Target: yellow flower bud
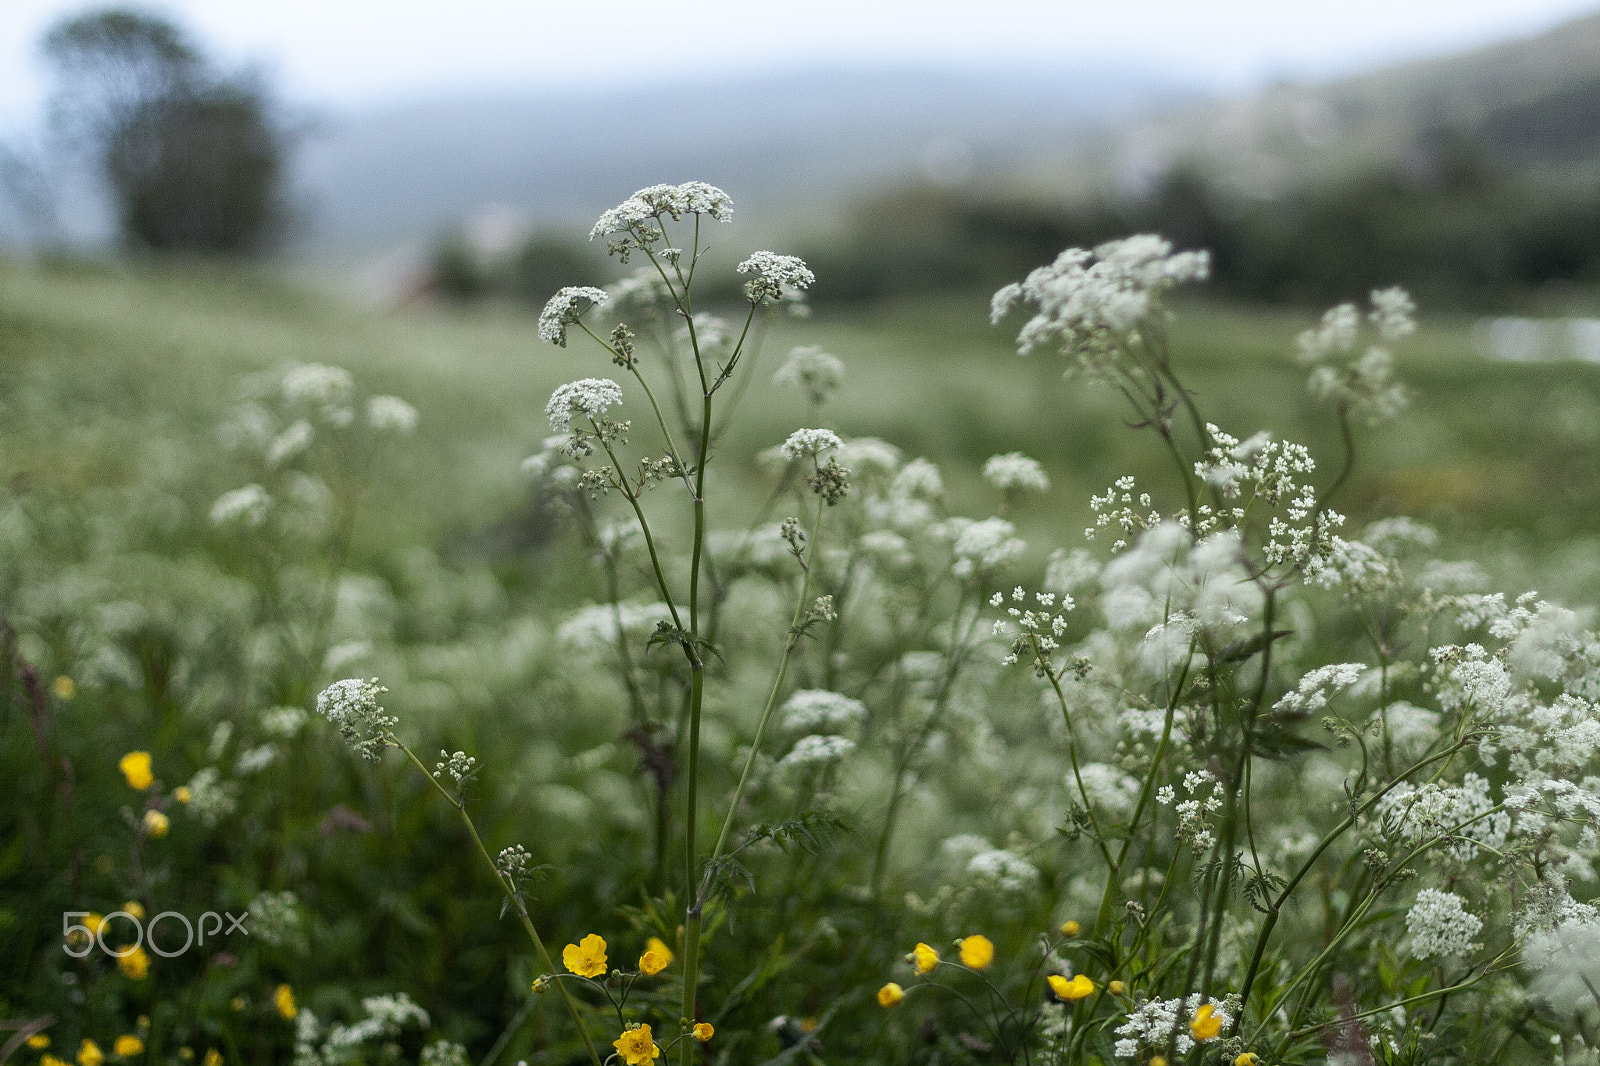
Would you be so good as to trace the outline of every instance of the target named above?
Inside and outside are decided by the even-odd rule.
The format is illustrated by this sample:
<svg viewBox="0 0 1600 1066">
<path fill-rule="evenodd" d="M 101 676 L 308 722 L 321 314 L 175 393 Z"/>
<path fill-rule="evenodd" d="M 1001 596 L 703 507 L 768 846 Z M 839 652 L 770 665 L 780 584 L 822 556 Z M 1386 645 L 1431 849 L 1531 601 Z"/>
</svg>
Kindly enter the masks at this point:
<svg viewBox="0 0 1600 1066">
<path fill-rule="evenodd" d="M 898 983 L 890 982 L 882 986 L 877 993 L 877 999 L 880 1006 L 887 1008 L 898 1005 L 904 999 L 904 991 Z"/>
<path fill-rule="evenodd" d="M 695 1039 L 703 1043 L 710 1041 L 714 1034 L 714 1027 L 709 1023 L 701 1022 L 693 1025 L 692 1034 Z"/>
<path fill-rule="evenodd" d="M 1061 925 L 1060 930 L 1062 934 L 1068 937 L 1073 937 L 1077 936 L 1080 930 L 1080 926 L 1078 922 L 1074 920 L 1068 920 Z"/>
<path fill-rule="evenodd" d="M 1114 995 L 1121 996 L 1126 992 L 1126 985 L 1121 980 L 1112 980 L 1107 987 L 1109 992 Z"/>
</svg>

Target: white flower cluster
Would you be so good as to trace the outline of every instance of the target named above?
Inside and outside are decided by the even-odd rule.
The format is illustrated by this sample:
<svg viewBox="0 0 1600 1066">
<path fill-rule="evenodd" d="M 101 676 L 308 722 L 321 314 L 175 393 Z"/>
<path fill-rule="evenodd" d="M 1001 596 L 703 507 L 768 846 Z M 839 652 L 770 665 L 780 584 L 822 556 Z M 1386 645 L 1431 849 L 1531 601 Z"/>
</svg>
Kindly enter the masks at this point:
<svg viewBox="0 0 1600 1066">
<path fill-rule="evenodd" d="M 430 1021 L 429 1014 L 403 993 L 365 997 L 361 1002 L 367 1017 L 351 1025 L 334 1024 L 325 1030 L 317 1016 L 309 1008 L 301 1008 L 295 1018 L 296 1029 L 293 1066 L 340 1066 L 363 1057 L 361 1053 L 362 1045 L 375 1040 L 394 1041 L 406 1026 L 427 1027 Z"/>
<path fill-rule="evenodd" d="M 991 302 L 991 320 L 997 324 L 1017 303 L 1030 302 L 1039 308 L 1016 337 L 1019 351 L 1026 354 L 1046 344 L 1058 344 L 1069 354 L 1078 354 L 1076 349 L 1102 340 L 1102 333 L 1128 334 L 1150 313 L 1154 299 L 1177 283 L 1204 280 L 1209 274 L 1209 257 L 1204 251 L 1173 254 L 1170 243 L 1155 235 L 1139 235 L 1103 244 L 1092 250 L 1068 249 L 1050 265 L 1033 270 L 1023 282 L 1010 284 L 997 291 Z"/>
<path fill-rule="evenodd" d="M 676 185 L 660 184 L 638 190 L 616 207 L 608 210 L 602 214 L 591 231 L 590 239 L 631 230 L 647 220 L 665 215 L 677 220 L 688 214 L 702 214 L 718 221 L 731 221 L 733 204 L 730 197 L 721 189 L 703 182 L 692 181 Z"/>
<path fill-rule="evenodd" d="M 210 521 L 216 525 L 227 525 L 236 523 L 249 527 L 258 527 L 265 521 L 272 504 L 272 498 L 263 487 L 257 484 L 251 484 L 225 493 L 215 501 L 210 512 Z"/>
<path fill-rule="evenodd" d="M 1125 818 L 1134 810 L 1141 788 L 1141 780 L 1107 763 L 1092 762 L 1080 766 L 1077 777 L 1081 779 L 1084 790 L 1091 801 L 1115 816 Z M 1064 777 L 1069 791 L 1076 789 L 1077 782 L 1070 770 Z"/>
<path fill-rule="evenodd" d="M 365 680 L 353 678 L 335 682 L 320 693 L 317 700 L 317 711 L 340 729 L 341 734 L 364 759 L 376 760 L 384 749 L 395 743 L 393 729 L 399 720 L 385 713 L 378 701 L 385 688 L 377 684 L 377 679 Z"/>
<path fill-rule="evenodd" d="M 247 909 L 251 919 L 250 934 L 271 946 L 280 947 L 292 945 L 299 940 L 301 932 L 301 922 L 298 897 L 291 891 L 272 892 L 263 890 L 250 900 Z"/>
<path fill-rule="evenodd" d="M 1050 484 L 1048 476 L 1039 462 L 1019 452 L 990 456 L 983 468 L 982 475 L 989 484 L 1002 491 L 1023 490 L 1045 493 L 1049 490 Z"/>
<path fill-rule="evenodd" d="M 783 705 L 783 727 L 792 731 L 809 733 L 821 730 L 836 732 L 860 722 L 866 716 L 866 706 L 860 701 L 829 690 L 806 689 L 794 692 Z"/>
<path fill-rule="evenodd" d="M 553 393 L 544 410 L 554 433 L 569 432 L 574 414 L 580 414 L 595 420 L 611 407 L 622 404 L 622 388 L 615 380 L 603 378 L 586 378 L 559 386 Z"/>
<path fill-rule="evenodd" d="M 1243 548 L 1238 534 L 1230 530 L 1212 534 L 1198 541 L 1179 522 L 1165 521 L 1152 526 L 1140 535 L 1132 548 L 1107 563 L 1098 573 L 1101 612 L 1112 630 L 1147 630 L 1149 640 L 1181 641 L 1186 647 L 1195 626 L 1223 632 L 1257 615 L 1263 596 L 1245 569 Z"/>
<path fill-rule="evenodd" d="M 471 1066 L 471 1061 L 466 1050 L 463 1046 L 450 1041 L 441 1039 L 423 1048 L 419 1060 L 419 1066 Z"/>
<path fill-rule="evenodd" d="M 1473 941 L 1483 927 L 1483 920 L 1465 909 L 1465 901 L 1455 893 L 1429 888 L 1420 891 L 1406 917 L 1411 955 L 1420 959 L 1466 955 L 1479 947 Z"/>
<path fill-rule="evenodd" d="M 1321 666 L 1303 676 L 1295 689 L 1287 693 L 1274 704 L 1273 711 L 1310 715 L 1323 710 L 1327 705 L 1329 696 L 1342 691 L 1356 684 L 1361 678 L 1365 668 L 1359 664 L 1343 663 Z"/>
<path fill-rule="evenodd" d="M 779 763 L 780 768 L 793 770 L 800 769 L 815 769 L 833 764 L 841 760 L 855 750 L 856 745 L 854 741 L 842 736 L 813 734 L 801 737 Z"/>
<path fill-rule="evenodd" d="M 1178 819 L 1177 835 L 1179 839 L 1189 842 L 1197 853 L 1205 853 L 1215 844 L 1215 835 L 1207 817 L 1223 807 L 1222 789 L 1217 778 L 1208 770 L 1189 771 L 1182 780 L 1181 787 L 1190 798 L 1178 802 L 1176 789 L 1170 785 L 1163 786 L 1157 791 L 1156 801 L 1164 806 L 1173 806 Z"/>
<path fill-rule="evenodd" d="M 796 256 L 780 254 L 769 251 L 757 251 L 737 266 L 737 272 L 752 277 L 745 287 L 751 301 L 782 298 L 786 286 L 791 291 L 805 290 L 815 283 L 815 276 L 802 259 Z"/>
<path fill-rule="evenodd" d="M 1487 779 L 1468 771 L 1458 786 L 1429 783 L 1418 786 L 1402 783 L 1382 797 L 1374 809 L 1383 834 L 1412 847 L 1442 837 L 1449 842 L 1451 852 L 1461 861 L 1469 861 L 1478 855 L 1480 843 L 1499 850 L 1503 848 L 1511 828 L 1511 815 L 1497 810 Z"/>
<path fill-rule="evenodd" d="M 1114 1053 L 1120 1058 L 1136 1058 L 1142 1047 L 1162 1049 L 1175 1036 L 1175 1051 L 1184 1056 L 1196 1046 L 1188 1025 L 1202 1004 L 1203 998 L 1198 992 L 1184 998 L 1146 1000 L 1129 1013 L 1125 1022 L 1114 1031 L 1121 1039 L 1114 1044 Z M 1213 1004 L 1213 1016 L 1221 1023 L 1221 1032 L 1227 1032 L 1233 1025 L 1233 1016 L 1228 1004 Z"/>
<path fill-rule="evenodd" d="M 805 457 L 819 455 L 823 452 L 842 448 L 843 441 L 832 431 L 825 429 L 800 429 L 793 432 L 781 446 L 781 453 L 788 461 L 795 461 Z"/>
<path fill-rule="evenodd" d="M 290 367 L 284 374 L 280 385 L 283 398 L 289 406 L 313 409 L 325 420 L 335 426 L 348 425 L 355 417 L 351 404 L 354 388 L 353 378 L 349 371 L 339 367 L 316 364 L 298 364 Z"/>
<path fill-rule="evenodd" d="M 408 435 L 415 430 L 418 420 L 418 414 L 415 407 L 399 397 L 388 395 L 380 395 L 369 398 L 366 404 L 366 419 L 369 426 L 379 432 Z"/>
<path fill-rule="evenodd" d="M 1407 399 L 1404 390 L 1393 378 L 1393 354 L 1385 345 L 1396 343 L 1415 331 L 1414 305 L 1405 290 L 1394 288 L 1371 292 L 1371 310 L 1365 318 L 1377 330 L 1379 342 L 1359 353 L 1362 315 L 1354 304 L 1342 304 L 1328 311 L 1317 328 L 1303 332 L 1298 341 L 1300 361 L 1311 369 L 1309 387 L 1316 398 L 1329 400 L 1344 409 L 1357 411 L 1374 420 L 1391 418 L 1404 408 Z"/>
<path fill-rule="evenodd" d="M 793 387 L 803 391 L 812 405 L 822 405 L 842 383 L 844 364 L 838 357 L 826 352 L 819 346 L 795 346 L 774 375 L 774 383 Z"/>
<path fill-rule="evenodd" d="M 568 327 L 577 323 L 585 312 L 609 299 L 610 295 L 606 290 L 594 287 L 563 287 L 547 302 L 540 315 L 538 327 L 539 336 L 545 342 L 565 347 Z"/>
<path fill-rule="evenodd" d="M 574 650 L 590 652 L 615 649 L 619 635 L 636 635 L 650 630 L 660 621 L 671 619 L 671 611 L 665 602 L 646 603 L 617 602 L 587 605 L 558 625 L 556 636 L 557 643 Z"/>
<path fill-rule="evenodd" d="M 976 521 L 960 517 L 950 519 L 946 524 L 947 533 L 952 535 L 953 572 L 958 578 L 965 579 L 980 573 L 990 572 L 1021 556 L 1026 550 L 1026 542 L 1017 537 L 1015 526 L 1005 519 L 994 517 Z"/>
<path fill-rule="evenodd" d="M 1041 876 L 1034 865 L 1013 852 L 1003 849 L 988 849 L 973 855 L 966 865 L 966 872 L 968 876 L 1006 894 L 1018 894 L 1031 891 L 1037 887 Z"/>
<path fill-rule="evenodd" d="M 1091 496 L 1090 506 L 1096 517 L 1095 525 L 1085 529 L 1085 536 L 1092 540 L 1099 531 L 1114 527 L 1126 534 L 1153 527 L 1162 521 L 1161 515 L 1153 509 L 1152 499 L 1148 493 L 1136 493 L 1135 479 L 1129 474 L 1117 479 L 1104 496 Z M 1127 544 L 1126 539 L 1119 539 L 1112 544 L 1112 552 L 1121 551 Z"/>
<path fill-rule="evenodd" d="M 1038 609 L 1025 609 L 1016 605 L 1026 602 L 1027 594 L 1020 585 L 1012 590 L 1010 598 L 1012 605 L 1005 609 L 1011 620 L 997 619 L 993 626 L 995 634 L 1014 637 L 1009 653 L 1002 659 L 1003 665 L 1016 665 L 1025 652 L 1039 664 L 1048 663 L 1050 653 L 1059 648 L 1059 640 L 1068 628 L 1067 613 L 1076 605 L 1071 595 L 1037 591 L 1033 596 Z M 1006 597 L 997 591 L 990 599 L 990 606 L 998 608 L 1006 605 Z"/>
</svg>

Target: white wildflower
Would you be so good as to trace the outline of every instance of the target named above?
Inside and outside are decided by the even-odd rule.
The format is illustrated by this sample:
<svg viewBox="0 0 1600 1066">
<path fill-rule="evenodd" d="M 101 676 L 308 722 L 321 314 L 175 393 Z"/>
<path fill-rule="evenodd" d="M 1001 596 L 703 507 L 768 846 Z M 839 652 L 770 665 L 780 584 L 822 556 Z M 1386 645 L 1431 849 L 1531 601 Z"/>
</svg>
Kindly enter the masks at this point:
<svg viewBox="0 0 1600 1066">
<path fill-rule="evenodd" d="M 1420 959 L 1466 955 L 1477 947 L 1473 941 L 1483 927 L 1482 919 L 1465 910 L 1463 898 L 1450 892 L 1430 888 L 1421 890 L 1406 917 L 1411 954 Z"/>
<path fill-rule="evenodd" d="M 839 449 L 843 442 L 833 431 L 825 429 L 800 429 L 793 432 L 781 446 L 781 454 L 790 461 L 795 461 L 808 456 L 816 456 L 826 451 Z"/>
<path fill-rule="evenodd" d="M 756 301 L 783 296 L 785 287 L 792 291 L 808 289 L 815 281 L 815 276 L 800 257 L 758 250 L 736 267 L 738 273 L 753 276 L 745 287 L 750 299 Z"/>
<path fill-rule="evenodd" d="M 590 239 L 632 229 L 646 220 L 666 215 L 677 221 L 687 214 L 703 214 L 717 221 L 731 221 L 733 207 L 731 198 L 720 189 L 703 182 L 687 182 L 678 185 L 660 184 L 639 190 L 616 207 L 603 213 L 591 231 Z"/>
<path fill-rule="evenodd" d="M 844 364 L 838 357 L 826 352 L 820 346 L 796 346 L 775 373 L 773 379 L 774 383 L 793 387 L 803 391 L 812 405 L 819 405 L 825 402 L 839 386 L 843 378 Z"/>
<path fill-rule="evenodd" d="M 1042 493 L 1048 491 L 1050 484 L 1048 476 L 1039 462 L 1018 452 L 991 456 L 985 463 L 982 475 L 992 486 L 1003 491 L 1024 490 Z"/>
<path fill-rule="evenodd" d="M 967 876 L 987 883 L 1005 893 L 1022 893 L 1037 888 L 1040 876 L 1035 866 L 1009 850 L 1001 849 L 989 849 L 973 855 L 966 865 Z"/>
<path fill-rule="evenodd" d="M 418 424 L 418 414 L 415 408 L 403 399 L 389 395 L 380 395 L 369 398 L 366 404 L 366 423 L 375 431 L 400 435 L 410 435 Z"/>
<path fill-rule="evenodd" d="M 611 407 L 622 403 L 622 388 L 616 381 L 604 378 L 586 378 L 560 386 L 553 393 L 544 411 L 554 432 L 563 433 L 570 430 L 573 414 L 580 414 L 595 420 Z"/>
<path fill-rule="evenodd" d="M 794 692 L 783 705 L 783 728 L 799 732 L 813 732 L 820 729 L 839 731 L 860 721 L 866 716 L 866 706 L 860 701 L 832 691 L 807 689 Z"/>
<path fill-rule="evenodd" d="M 236 522 L 251 527 L 262 525 L 272 504 L 272 498 L 261 485 L 251 484 L 224 494 L 215 501 L 210 512 L 210 521 L 218 526 Z"/>
<path fill-rule="evenodd" d="M 800 738 L 789 752 L 779 761 L 779 766 L 788 769 L 806 769 L 828 765 L 838 762 L 855 750 L 855 742 L 845 737 L 836 735 L 808 735 Z"/>
<path fill-rule="evenodd" d="M 568 327 L 577 323 L 588 310 L 606 301 L 610 294 L 602 288 L 583 286 L 562 288 L 548 300 L 540 315 L 538 329 L 541 340 L 562 347 L 566 346 Z"/>
</svg>

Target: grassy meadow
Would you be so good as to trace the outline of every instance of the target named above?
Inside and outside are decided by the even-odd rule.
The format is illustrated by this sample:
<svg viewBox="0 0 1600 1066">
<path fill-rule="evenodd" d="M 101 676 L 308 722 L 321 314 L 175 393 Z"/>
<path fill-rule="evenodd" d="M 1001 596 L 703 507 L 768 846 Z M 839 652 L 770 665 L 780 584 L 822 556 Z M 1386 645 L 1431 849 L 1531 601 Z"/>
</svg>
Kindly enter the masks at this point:
<svg viewBox="0 0 1600 1066">
<path fill-rule="evenodd" d="M 544 410 L 553 388 L 578 377 L 619 376 L 605 353 L 575 332 L 565 349 L 539 342 L 536 316 L 507 309 L 376 308 L 261 270 L 0 260 L 0 618 L 10 655 L 0 730 L 0 1019 L 48 1020 L 49 1044 L 14 1048 L 11 1061 L 72 1060 L 89 1039 L 110 1059 L 119 1034 L 138 1038 L 129 1063 L 413 1062 L 425 1041 L 450 1039 L 479 1063 L 574 1063 L 586 1057 L 556 995 L 529 993 L 544 966 L 528 951 L 454 813 L 419 773 L 357 759 L 312 712 L 319 688 L 342 677 L 376 677 L 421 759 L 461 748 L 483 768 L 467 801 L 491 852 L 521 840 L 547 870 L 528 888 L 534 919 L 552 949 L 602 931 L 622 967 L 651 935 L 681 948 L 682 865 L 648 761 L 655 724 L 670 731 L 676 710 L 655 710 L 649 730 L 629 716 L 629 699 L 673 709 L 685 675 L 673 649 L 635 647 L 637 695 L 559 634 L 578 608 L 607 600 L 606 573 L 521 464 L 550 432 Z M 755 890 L 712 912 L 704 1016 L 718 1031 L 705 1050 L 711 1063 L 998 1062 L 1025 1037 L 965 1028 L 948 1003 L 935 1022 L 889 1026 L 873 995 L 924 929 L 988 921 L 1002 957 L 1076 913 L 1089 925 L 1098 890 L 1056 837 L 1073 815 L 1061 795 L 1060 720 L 1040 728 L 1038 685 L 998 669 L 989 643 L 959 699 L 972 706 L 931 756 L 872 758 L 851 774 L 758 782 L 752 800 L 771 819 L 825 807 L 833 820 L 813 845 L 751 851 Z M 1084 547 L 1090 499 L 1124 473 L 1161 485 L 1171 464 L 1112 389 L 1063 378 L 1060 356 L 1015 354 L 1015 323 L 989 325 L 987 292 L 774 321 L 707 480 L 723 528 L 768 518 L 779 477 L 755 458 L 802 425 L 879 438 L 939 465 L 950 511 L 981 516 L 998 507 L 980 472 L 989 456 L 1021 450 L 1044 465 L 1051 490 L 1006 504 L 1027 549 L 994 588 L 1037 587 L 1052 549 Z M 1494 587 L 1578 607 L 1600 601 L 1600 364 L 1489 362 L 1474 349 L 1470 319 L 1430 317 L 1423 307 L 1419 333 L 1397 346 L 1397 375 L 1412 397 L 1404 418 L 1361 432 L 1356 473 L 1336 502 L 1354 529 L 1402 513 L 1438 529 L 1440 559 L 1476 558 Z M 323 475 L 350 535 L 261 545 L 210 520 L 218 497 L 264 475 L 218 434 L 251 381 L 294 362 L 345 367 L 363 395 L 394 394 L 416 407 L 417 429 L 349 459 L 329 454 Z M 1210 418 L 1241 439 L 1264 427 L 1336 466 L 1339 426 L 1308 394 L 1294 343 L 1318 312 L 1215 304 L 1189 293 L 1174 302 L 1173 357 Z M 777 588 L 732 584 L 729 623 L 708 689 L 704 797 L 728 796 L 770 677 L 760 626 L 781 636 L 790 620 Z M 63 952 L 62 913 L 108 914 L 127 902 L 188 915 L 250 909 L 260 927 L 131 972 L 110 959 Z M 941 842 L 966 832 L 1027 852 L 1044 881 L 1033 897 L 1003 902 L 941 891 Z M 402 992 L 428 1013 L 343 1058 L 304 1058 L 300 1016 L 355 1023 L 364 997 Z M 819 345 L 845 362 L 844 384 L 819 416 L 771 376 L 794 345 Z M 880 669 L 835 666 L 845 644 L 800 648 L 788 686 L 858 692 L 877 716 Z M 1383 1062 L 1462 1061 L 1483 1023 L 1443 1013 L 1432 1045 Z M 631 1006 L 677 1018 L 675 971 L 637 990 Z M 885 790 L 911 781 L 898 830 L 878 837 Z M 1550 1030 L 1524 1018 L 1530 1035 L 1502 1046 L 1509 1061 L 1529 1061 Z M 911 647 L 886 626 L 858 639 L 887 662 Z M 625 598 L 657 598 L 637 557 L 620 569 Z M 1321 1062 L 1331 1049 L 1297 1036 L 1273 1062 Z M 118 760 L 148 751 L 156 783 L 135 789 Z M 690 527 L 683 515 L 662 517 L 661 540 L 682 553 Z M 869 716 L 863 737 L 899 747 L 902 726 Z M 1333 624 L 1306 637 L 1338 654 L 1352 636 Z M 1308 910 L 1286 919 L 1309 943 L 1326 920 Z M 1393 999 L 1426 974 L 1393 961 Z M 620 413 L 642 427 L 649 409 L 631 392 Z M 1283 773 L 1262 786 L 1295 803 L 1295 781 Z M 204 815 L 174 791 L 213 789 Z M 153 833 L 146 815 L 159 795 L 169 825 Z M 1328 913 L 1348 902 L 1330 873 Z M 290 616 L 317 617 L 311 638 Z"/>
</svg>

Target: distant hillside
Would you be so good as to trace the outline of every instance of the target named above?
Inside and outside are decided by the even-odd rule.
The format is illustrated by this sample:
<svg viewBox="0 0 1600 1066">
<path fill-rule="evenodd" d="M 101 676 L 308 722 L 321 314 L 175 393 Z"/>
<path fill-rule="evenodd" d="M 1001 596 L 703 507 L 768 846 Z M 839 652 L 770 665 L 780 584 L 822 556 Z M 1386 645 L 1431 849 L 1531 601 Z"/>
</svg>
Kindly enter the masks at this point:
<svg viewBox="0 0 1600 1066">
<path fill-rule="evenodd" d="M 790 218 L 884 184 L 915 180 L 951 184 L 980 179 L 1009 185 L 1018 169 L 1062 155 L 1086 136 L 1194 96 L 1193 88 L 1153 73 L 1121 69 L 970 73 L 839 68 L 757 77 L 689 79 L 603 94 L 532 95 L 430 100 L 331 119 L 312 138 L 299 165 L 299 187 L 307 208 L 303 241 L 311 252 L 366 251 L 422 239 L 488 210 L 535 224 L 590 218 L 636 187 L 660 181 L 707 180 L 728 187 L 743 210 L 770 218 Z"/>
<path fill-rule="evenodd" d="M 1497 168 L 1568 186 L 1600 177 L 1600 14 L 1577 19 L 1534 37 L 1507 42 L 1468 53 L 1403 64 L 1353 78 L 1315 85 L 1281 85 L 1248 98 L 1189 107 L 1130 127 L 1076 156 L 1079 164 L 1097 169 L 1101 180 L 1115 187 L 1134 188 L 1178 162 L 1195 162 L 1242 191 L 1271 196 L 1318 177 L 1339 177 L 1381 164 L 1424 170 L 1438 158 L 1440 142 L 1468 146 Z"/>
</svg>

